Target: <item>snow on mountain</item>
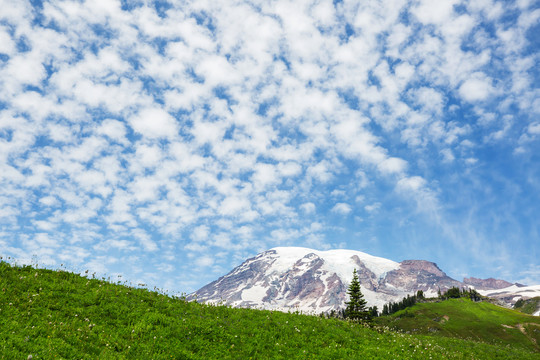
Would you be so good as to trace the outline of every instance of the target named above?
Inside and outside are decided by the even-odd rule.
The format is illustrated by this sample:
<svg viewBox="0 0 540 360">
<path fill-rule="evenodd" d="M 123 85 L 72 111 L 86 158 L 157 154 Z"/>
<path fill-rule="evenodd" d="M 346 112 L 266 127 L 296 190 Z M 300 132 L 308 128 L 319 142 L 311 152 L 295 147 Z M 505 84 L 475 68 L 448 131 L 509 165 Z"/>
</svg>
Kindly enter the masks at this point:
<svg viewBox="0 0 540 360">
<path fill-rule="evenodd" d="M 540 297 L 540 285 L 527 286 L 523 286 L 514 284 L 508 287 L 500 289 L 482 290 L 477 291 L 482 295 L 500 300 L 508 306 L 512 306 L 515 302 L 521 298 L 525 300 L 536 297 Z M 536 312 L 534 315 L 539 316 L 540 312 Z"/>
<path fill-rule="evenodd" d="M 336 250 L 322 251 L 297 247 L 277 247 L 261 253 L 238 266 L 228 274 L 209 284 L 188 297 L 197 301 L 216 303 L 223 302 L 233 306 L 272 309 L 284 311 L 300 311 L 310 313 L 319 313 L 343 308 L 347 299 L 346 291 L 352 278 L 353 269 L 357 270 L 363 293 L 369 306 L 376 306 L 381 310 L 383 305 L 391 301 L 399 301 L 408 294 L 413 294 L 418 290 L 422 290 L 429 296 L 436 295 L 438 288 L 443 291 L 453 286 L 462 286 L 463 284 L 449 277 L 432 262 L 415 260 L 408 260 L 400 263 L 353 250 Z"/>
<path fill-rule="evenodd" d="M 299 259 L 310 258 L 306 255 L 314 254 L 325 261 L 327 269 L 335 273 L 341 278 L 350 281 L 352 277 L 353 270 L 358 267 L 357 259 L 355 261 L 355 256 L 379 278 L 389 271 L 399 269 L 399 263 L 383 258 L 377 257 L 358 251 L 340 249 L 324 251 L 320 251 L 301 247 L 278 247 L 268 250 L 276 252 L 271 256 L 277 258 L 271 269 L 278 272 L 285 272 L 297 263 Z M 308 264 L 304 260 L 302 264 Z"/>
<path fill-rule="evenodd" d="M 476 288 L 481 294 L 498 299 L 510 308 L 519 298 L 527 299 L 540 295 L 540 285 L 534 286 L 510 285 L 505 280 L 467 278 L 460 282 L 448 277 L 435 263 L 422 260 L 405 260 L 400 263 L 353 250 L 337 250 L 321 251 L 299 247 L 276 247 L 247 260 L 230 272 L 188 296 L 189 300 L 213 303 L 225 303 L 232 306 L 258 308 L 285 311 L 298 311 L 316 314 L 344 308 L 347 297 L 346 292 L 352 278 L 353 270 L 357 270 L 362 292 L 369 306 L 377 306 L 380 311 L 384 304 L 401 300 L 409 294 L 414 294 L 421 289 L 427 297 L 435 297 L 439 289 L 443 292 L 452 287 L 462 287 Z"/>
</svg>

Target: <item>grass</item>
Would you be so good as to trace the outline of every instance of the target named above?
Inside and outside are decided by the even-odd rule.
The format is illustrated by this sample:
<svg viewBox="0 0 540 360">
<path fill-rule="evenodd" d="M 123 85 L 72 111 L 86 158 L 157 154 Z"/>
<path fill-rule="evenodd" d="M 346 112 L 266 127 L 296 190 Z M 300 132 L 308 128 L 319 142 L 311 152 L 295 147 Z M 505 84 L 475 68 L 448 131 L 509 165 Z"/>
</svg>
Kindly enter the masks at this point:
<svg viewBox="0 0 540 360">
<path fill-rule="evenodd" d="M 466 339 L 513 346 L 533 351 L 539 351 L 540 337 L 540 318 L 524 314 L 515 310 L 506 309 L 487 302 L 476 303 L 467 299 L 461 298 L 432 303 L 419 303 L 412 307 L 398 312 L 390 316 L 377 319 L 378 324 L 401 330 L 408 333 L 423 334 L 435 334 L 447 337 Z"/>
<path fill-rule="evenodd" d="M 536 312 L 540 307 L 540 297 L 535 297 L 519 302 L 521 303 L 516 303 L 515 307 L 513 307 L 517 310 L 526 314 L 532 314 Z"/>
<path fill-rule="evenodd" d="M 0 359 L 26 359 L 30 355 L 35 359 L 348 359 L 537 359 L 538 353 L 525 347 L 421 335 L 410 335 L 392 331 L 384 327 L 374 329 L 355 323 L 306 315 L 204 305 L 166 296 L 155 292 L 83 277 L 67 272 L 13 266 L 0 261 Z"/>
</svg>

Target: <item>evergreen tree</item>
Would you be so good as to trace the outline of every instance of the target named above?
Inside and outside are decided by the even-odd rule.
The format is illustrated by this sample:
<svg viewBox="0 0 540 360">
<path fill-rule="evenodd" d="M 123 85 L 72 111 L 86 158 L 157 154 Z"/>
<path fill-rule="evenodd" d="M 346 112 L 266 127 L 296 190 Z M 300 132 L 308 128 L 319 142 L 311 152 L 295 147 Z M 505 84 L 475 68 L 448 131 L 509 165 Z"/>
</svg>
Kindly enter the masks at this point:
<svg viewBox="0 0 540 360">
<path fill-rule="evenodd" d="M 448 298 L 460 298 L 461 296 L 460 289 L 457 287 L 453 287 L 449 289 L 448 289 L 446 293 L 445 292 L 445 297 Z"/>
<path fill-rule="evenodd" d="M 482 299 L 480 295 L 475 289 L 471 289 L 470 292 L 470 296 L 471 300 L 477 302 L 477 301 L 481 301 Z"/>
<path fill-rule="evenodd" d="M 353 274 L 353 278 L 347 292 L 349 296 L 349 301 L 345 303 L 347 306 L 345 310 L 346 316 L 351 319 L 356 320 L 370 320 L 370 315 L 366 308 L 367 301 L 365 300 L 360 288 L 360 285 L 356 270 L 354 268 Z"/>
</svg>

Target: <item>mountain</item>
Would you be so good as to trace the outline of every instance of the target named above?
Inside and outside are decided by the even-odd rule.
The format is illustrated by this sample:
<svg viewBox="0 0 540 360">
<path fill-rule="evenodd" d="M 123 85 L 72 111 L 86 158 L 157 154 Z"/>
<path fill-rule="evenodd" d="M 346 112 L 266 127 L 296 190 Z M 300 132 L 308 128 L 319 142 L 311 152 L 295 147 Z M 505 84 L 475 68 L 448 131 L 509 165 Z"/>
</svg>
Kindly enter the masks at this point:
<svg viewBox="0 0 540 360">
<path fill-rule="evenodd" d="M 436 296 L 438 290 L 444 291 L 454 286 L 462 288 L 465 284 L 448 277 L 435 263 L 421 260 L 407 260 L 400 263 L 352 250 L 338 250 L 320 251 L 307 248 L 293 247 L 276 247 L 247 260 L 227 274 L 191 294 L 188 299 L 195 299 L 200 302 L 224 303 L 237 307 L 245 307 L 316 313 L 342 309 L 347 298 L 346 292 L 352 277 L 353 269 L 357 269 L 362 291 L 369 306 L 377 306 L 380 310 L 385 303 L 399 301 L 404 297 L 422 289 L 426 296 Z"/>
<path fill-rule="evenodd" d="M 515 284 L 513 284 L 508 282 L 504 280 L 500 280 L 492 278 L 484 279 L 480 279 L 472 277 L 468 278 L 464 278 L 463 283 L 467 285 L 474 286 L 475 289 L 480 290 L 503 289 L 511 286 Z"/>
</svg>

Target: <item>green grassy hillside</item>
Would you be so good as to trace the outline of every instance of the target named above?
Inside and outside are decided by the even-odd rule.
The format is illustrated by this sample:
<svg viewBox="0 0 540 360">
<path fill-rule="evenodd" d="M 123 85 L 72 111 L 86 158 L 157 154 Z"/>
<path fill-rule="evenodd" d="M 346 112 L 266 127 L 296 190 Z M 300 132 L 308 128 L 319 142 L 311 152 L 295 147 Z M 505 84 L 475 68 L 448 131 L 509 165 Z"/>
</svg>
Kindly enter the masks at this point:
<svg viewBox="0 0 540 360">
<path fill-rule="evenodd" d="M 458 338 L 476 340 L 489 343 L 506 344 L 531 350 L 539 351 L 540 337 L 540 318 L 527 315 L 517 311 L 500 307 L 487 302 L 474 302 L 462 298 L 433 303 L 420 303 L 387 317 L 382 317 L 376 320 L 380 325 L 384 325 L 413 334 L 430 334 Z"/>
<path fill-rule="evenodd" d="M 15 267 L 0 261 L 0 359 L 27 359 L 30 354 L 35 359 L 299 359 L 538 359 L 538 353 L 519 346 L 491 345 L 479 342 L 421 335 L 410 335 L 393 332 L 383 328 L 375 330 L 350 322 L 304 315 L 203 305 L 165 296 L 154 292 L 82 277 L 68 272 L 36 269 L 29 267 Z"/>
<path fill-rule="evenodd" d="M 540 297 L 536 297 L 531 299 L 523 300 L 517 300 L 519 301 L 515 303 L 514 309 L 527 314 L 532 314 L 536 312 L 537 312 L 540 307 Z"/>
</svg>

